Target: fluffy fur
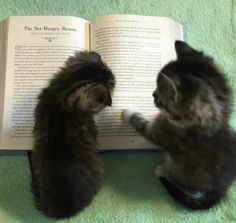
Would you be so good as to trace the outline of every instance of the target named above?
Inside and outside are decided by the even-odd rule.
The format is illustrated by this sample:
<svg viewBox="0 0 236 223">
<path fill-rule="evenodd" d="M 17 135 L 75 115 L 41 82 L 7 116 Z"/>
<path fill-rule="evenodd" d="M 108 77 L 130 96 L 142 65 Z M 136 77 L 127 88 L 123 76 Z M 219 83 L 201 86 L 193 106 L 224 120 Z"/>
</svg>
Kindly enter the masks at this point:
<svg viewBox="0 0 236 223">
<path fill-rule="evenodd" d="M 191 209 L 207 209 L 218 203 L 223 197 L 236 176 L 236 139 L 235 134 L 228 124 L 231 111 L 231 93 L 224 75 L 213 63 L 213 59 L 194 49 L 185 43 L 180 41 L 176 41 L 175 46 L 178 60 L 170 62 L 160 72 L 157 79 L 157 89 L 153 92 L 154 102 L 156 106 L 160 109 L 160 113 L 154 122 L 150 123 L 141 114 L 126 110 L 124 112 L 124 118 L 128 122 L 142 135 L 153 143 L 162 147 L 167 152 L 166 163 L 157 166 L 155 173 L 172 196 L 176 200 Z M 194 196 L 194 192 L 200 192 L 202 196 Z"/>
<path fill-rule="evenodd" d="M 43 89 L 38 98 L 38 103 L 35 110 L 34 146 L 31 158 L 32 176 L 32 190 L 37 208 L 46 216 L 57 219 L 66 218 L 73 216 L 90 204 L 94 196 L 98 191 L 101 185 L 102 174 L 101 164 L 97 152 L 96 138 L 97 134 L 96 126 L 93 118 L 93 114 L 100 111 L 106 106 L 111 106 L 112 101 L 111 97 L 111 93 L 115 84 L 113 75 L 111 71 L 102 61 L 99 55 L 94 52 L 80 52 L 73 57 L 69 58 L 64 68 L 52 79 L 47 87 Z"/>
</svg>

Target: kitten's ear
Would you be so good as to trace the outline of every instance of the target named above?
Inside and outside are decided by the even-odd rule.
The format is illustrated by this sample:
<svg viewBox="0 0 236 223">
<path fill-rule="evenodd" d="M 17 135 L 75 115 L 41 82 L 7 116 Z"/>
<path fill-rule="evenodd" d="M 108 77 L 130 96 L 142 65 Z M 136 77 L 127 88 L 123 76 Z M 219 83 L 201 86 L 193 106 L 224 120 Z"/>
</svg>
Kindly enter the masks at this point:
<svg viewBox="0 0 236 223">
<path fill-rule="evenodd" d="M 186 43 L 182 41 L 176 41 L 175 44 L 175 48 L 177 56 L 177 59 L 180 60 L 186 60 L 190 58 L 195 58 L 204 56 L 203 55 L 203 53 L 196 50 L 191 47 Z"/>
<path fill-rule="evenodd" d="M 74 56 L 68 58 L 68 59 L 65 64 L 65 66 L 66 68 L 76 66 L 78 66 L 84 63 L 101 63 L 102 61 L 101 56 L 97 53 L 93 51 L 92 52 L 82 51 L 83 52 L 79 51 L 80 52 L 76 52 Z"/>
<path fill-rule="evenodd" d="M 101 56 L 97 53 L 93 51 L 92 50 L 89 54 L 91 62 L 92 61 L 97 62 L 101 62 L 102 61 Z"/>
<path fill-rule="evenodd" d="M 160 74 L 162 77 L 162 85 L 165 91 L 169 93 L 168 94 L 172 96 L 175 102 L 177 103 L 181 100 L 182 96 L 179 90 L 178 89 L 179 84 L 180 86 L 180 81 L 178 77 L 175 75 L 174 74 L 170 75 L 166 75 L 165 73 L 161 72 Z"/>
<path fill-rule="evenodd" d="M 213 114 L 211 102 L 209 100 L 205 99 L 202 97 L 198 97 L 194 99 L 193 106 L 192 105 L 191 109 L 194 110 L 196 114 L 201 125 L 204 126 L 206 124 L 208 120 L 212 118 Z"/>
</svg>

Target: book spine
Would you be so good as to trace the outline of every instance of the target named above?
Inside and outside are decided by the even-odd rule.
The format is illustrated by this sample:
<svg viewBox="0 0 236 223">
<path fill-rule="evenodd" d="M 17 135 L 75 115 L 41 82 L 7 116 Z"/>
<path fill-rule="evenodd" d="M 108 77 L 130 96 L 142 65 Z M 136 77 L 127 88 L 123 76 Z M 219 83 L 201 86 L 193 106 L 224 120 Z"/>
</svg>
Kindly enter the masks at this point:
<svg viewBox="0 0 236 223">
<path fill-rule="evenodd" d="M 9 21 L 9 19 L 6 19 L 0 23 L 0 149 L 3 147 L 1 146 L 2 140 L 3 122 L 4 104 L 5 86 L 6 65 L 7 57 L 7 44 Z"/>
</svg>

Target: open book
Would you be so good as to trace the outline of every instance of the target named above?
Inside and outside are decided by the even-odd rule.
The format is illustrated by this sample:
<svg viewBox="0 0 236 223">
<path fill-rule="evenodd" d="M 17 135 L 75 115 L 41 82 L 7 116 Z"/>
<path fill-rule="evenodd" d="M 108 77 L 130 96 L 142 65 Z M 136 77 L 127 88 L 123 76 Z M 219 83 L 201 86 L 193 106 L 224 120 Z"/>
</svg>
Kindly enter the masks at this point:
<svg viewBox="0 0 236 223">
<path fill-rule="evenodd" d="M 145 140 L 129 126 L 122 121 L 121 112 L 123 108 L 134 108 L 150 118 L 158 112 L 153 103 L 152 93 L 156 86 L 156 76 L 161 67 L 169 61 L 175 58 L 174 43 L 176 39 L 183 40 L 183 27 L 169 18 L 163 17 L 135 16 L 131 15 L 114 15 L 101 17 L 91 22 L 76 17 L 54 16 L 44 16 L 10 17 L 0 23 L 0 150 L 32 150 L 32 131 L 34 119 L 33 114 L 37 99 L 37 95 L 64 63 L 67 58 L 79 50 L 90 50 L 98 52 L 116 76 L 116 85 L 113 97 L 113 103 L 111 108 L 106 108 L 96 116 L 99 132 L 99 149 L 103 150 L 116 149 L 136 149 L 155 148 L 155 146 Z"/>
</svg>

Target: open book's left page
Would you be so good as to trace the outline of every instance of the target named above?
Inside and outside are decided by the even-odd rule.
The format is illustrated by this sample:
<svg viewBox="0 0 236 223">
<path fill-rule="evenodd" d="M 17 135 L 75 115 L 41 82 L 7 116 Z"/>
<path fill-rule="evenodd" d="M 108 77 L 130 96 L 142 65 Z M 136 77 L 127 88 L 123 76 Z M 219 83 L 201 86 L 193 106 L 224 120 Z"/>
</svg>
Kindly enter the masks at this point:
<svg viewBox="0 0 236 223">
<path fill-rule="evenodd" d="M 26 150 L 32 148 L 32 139 L 33 113 L 39 91 L 44 87 L 57 71 L 64 64 L 65 60 L 77 50 L 89 50 L 89 22 L 80 18 L 70 17 L 64 17 L 44 16 L 36 17 L 10 17 L 8 20 L 8 29 L 7 47 L 7 56 L 4 87 L 4 94 L 5 93 L 3 106 L 2 133 L 0 137 L 0 149 L 5 150 Z"/>
</svg>

